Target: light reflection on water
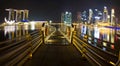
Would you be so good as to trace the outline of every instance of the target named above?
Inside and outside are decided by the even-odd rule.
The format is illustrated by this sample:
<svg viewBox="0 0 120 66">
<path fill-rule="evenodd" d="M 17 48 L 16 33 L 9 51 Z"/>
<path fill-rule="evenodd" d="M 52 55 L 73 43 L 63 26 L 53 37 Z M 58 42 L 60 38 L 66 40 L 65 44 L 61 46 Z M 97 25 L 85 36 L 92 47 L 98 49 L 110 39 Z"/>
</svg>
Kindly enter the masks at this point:
<svg viewBox="0 0 120 66">
<path fill-rule="evenodd" d="M 22 25 L 7 25 L 3 27 L 0 28 L 1 29 L 0 32 L 0 39 L 1 37 L 0 42 L 3 41 L 10 39 L 11 39 L 25 35 L 37 29 L 38 29 L 42 28 L 40 27 L 42 23 L 37 23 L 37 25 L 34 21 L 34 24 L 32 21 L 31 23 L 27 24 L 29 23 L 25 23 Z M 36 28 L 36 26 L 37 26 L 37 27 Z M 38 28 L 38 26 L 39 26 L 39 27 Z"/>
<path fill-rule="evenodd" d="M 6 34 L 11 32 L 15 32 L 15 26 L 4 26 L 4 34 L 6 37 Z"/>
<path fill-rule="evenodd" d="M 31 28 L 31 30 L 35 30 L 35 22 L 31 22 L 30 24 Z"/>
<path fill-rule="evenodd" d="M 3 29 L 4 33 L 4 37 L 8 39 L 13 39 L 13 38 L 22 36 L 26 34 L 28 34 L 28 25 L 23 25 L 25 26 L 19 25 L 11 25 L 7 26 L 4 26 L 4 31 Z"/>
<path fill-rule="evenodd" d="M 77 31 L 81 31 L 76 34 L 79 34 L 80 38 L 89 43 L 90 44 L 91 44 L 100 48 L 105 51 L 108 51 L 115 54 L 118 54 L 119 49 L 120 37 L 120 33 L 119 35 L 120 31 L 120 30 L 117 30 L 103 27 L 91 26 L 87 25 L 89 26 L 85 25 L 81 25 L 78 29 L 77 27 Z"/>
</svg>

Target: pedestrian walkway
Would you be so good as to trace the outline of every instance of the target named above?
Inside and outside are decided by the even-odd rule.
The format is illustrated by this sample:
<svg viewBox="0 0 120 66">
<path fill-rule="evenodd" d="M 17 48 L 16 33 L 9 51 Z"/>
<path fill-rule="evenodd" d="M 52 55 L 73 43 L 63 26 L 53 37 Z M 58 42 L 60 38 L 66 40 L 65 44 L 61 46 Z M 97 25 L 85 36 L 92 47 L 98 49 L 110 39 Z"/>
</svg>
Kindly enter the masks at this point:
<svg viewBox="0 0 120 66">
<path fill-rule="evenodd" d="M 63 35 L 61 35 L 59 31 L 56 31 L 48 40 L 46 43 L 47 44 L 42 44 L 38 49 L 33 55 L 32 59 L 28 60 L 24 65 L 25 66 L 91 66 L 91 64 L 85 59 L 83 59 L 80 53 L 75 47 L 75 46 L 72 45 L 74 44 L 69 44 L 66 39 L 65 39 Z"/>
</svg>

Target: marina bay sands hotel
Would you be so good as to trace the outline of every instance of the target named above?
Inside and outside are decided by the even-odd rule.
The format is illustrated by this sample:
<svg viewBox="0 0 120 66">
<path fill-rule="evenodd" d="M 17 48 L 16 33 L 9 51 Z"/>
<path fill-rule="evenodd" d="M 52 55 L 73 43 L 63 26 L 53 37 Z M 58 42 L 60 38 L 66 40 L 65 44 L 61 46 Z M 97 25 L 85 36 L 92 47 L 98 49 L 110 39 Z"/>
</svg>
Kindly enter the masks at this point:
<svg viewBox="0 0 120 66">
<path fill-rule="evenodd" d="M 19 10 L 10 8 L 8 9 L 4 9 L 9 12 L 7 20 L 9 21 L 13 20 L 12 21 L 14 20 L 16 22 L 22 22 L 20 21 L 24 22 L 27 22 L 28 20 L 28 18 L 29 10 L 25 9 L 26 10 Z"/>
</svg>

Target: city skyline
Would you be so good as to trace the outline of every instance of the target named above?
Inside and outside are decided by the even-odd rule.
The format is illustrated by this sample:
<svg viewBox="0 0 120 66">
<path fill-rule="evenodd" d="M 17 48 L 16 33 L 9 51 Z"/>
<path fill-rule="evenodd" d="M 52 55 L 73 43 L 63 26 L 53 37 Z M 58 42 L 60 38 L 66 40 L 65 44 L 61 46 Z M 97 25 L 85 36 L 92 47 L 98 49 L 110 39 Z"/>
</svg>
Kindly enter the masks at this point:
<svg viewBox="0 0 120 66">
<path fill-rule="evenodd" d="M 37 1 L 39 0 L 20 1 L 10 0 L 12 1 L 2 0 L 1 0 L 0 4 L 3 6 L 0 6 L 0 14 L 1 12 L 0 17 L 2 22 L 3 18 L 7 16 L 6 13 L 8 13 L 4 10 L 7 8 L 22 9 L 26 9 L 30 10 L 29 19 L 32 20 L 48 20 L 59 21 L 61 20 L 60 16 L 61 18 L 61 13 L 67 11 L 68 11 L 72 12 L 73 16 L 73 18 L 74 22 L 77 18 L 76 16 L 77 12 L 90 9 L 90 8 L 93 9 L 97 8 L 101 10 L 101 8 L 102 10 L 104 6 L 106 6 L 110 9 L 113 8 L 117 9 L 115 8 L 118 8 L 119 4 L 118 6 L 117 0 L 116 1 L 108 0 L 96 0 L 98 1 L 94 0 L 90 1 L 84 0 L 68 1 L 70 0 L 46 0 Z"/>
</svg>

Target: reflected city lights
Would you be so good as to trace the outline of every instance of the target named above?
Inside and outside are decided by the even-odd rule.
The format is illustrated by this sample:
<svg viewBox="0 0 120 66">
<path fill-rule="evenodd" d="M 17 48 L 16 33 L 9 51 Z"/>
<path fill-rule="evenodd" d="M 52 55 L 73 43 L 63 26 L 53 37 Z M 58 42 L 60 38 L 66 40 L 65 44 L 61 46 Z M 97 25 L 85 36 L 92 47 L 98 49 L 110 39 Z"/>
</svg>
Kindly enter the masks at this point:
<svg viewBox="0 0 120 66">
<path fill-rule="evenodd" d="M 89 41 L 87 42 L 91 44 L 91 41 L 87 40 Z"/>
<path fill-rule="evenodd" d="M 29 25 L 24 25 L 24 29 L 27 30 L 29 29 Z"/>
<path fill-rule="evenodd" d="M 82 26 L 81 33 L 82 31 L 82 34 L 83 38 L 85 33 L 86 35 L 86 28 L 87 30 L 86 26 Z"/>
<path fill-rule="evenodd" d="M 103 42 L 103 46 L 105 46 L 106 48 L 107 44 L 106 42 L 105 42 Z"/>
<path fill-rule="evenodd" d="M 94 27 L 94 37 L 99 39 L 100 33 L 99 34 L 99 29 L 96 27 Z"/>
<path fill-rule="evenodd" d="M 24 25 L 28 25 L 30 23 L 25 22 Z"/>
<path fill-rule="evenodd" d="M 108 28 L 101 27 L 99 28 L 98 28 L 100 32 L 100 33 L 105 34 L 109 34 L 110 33 L 110 29 Z"/>
<path fill-rule="evenodd" d="M 109 34 L 107 34 L 107 40 L 109 43 L 110 38 Z"/>
<path fill-rule="evenodd" d="M 105 51 L 106 51 L 106 48 L 105 47 L 101 48 Z"/>
<path fill-rule="evenodd" d="M 92 44 L 91 43 L 91 39 L 92 41 L 91 37 L 88 37 L 88 43 Z"/>
<path fill-rule="evenodd" d="M 4 35 L 5 35 L 10 32 L 14 32 L 15 30 L 15 26 L 4 26 Z"/>
<path fill-rule="evenodd" d="M 114 43 L 114 40 L 115 36 L 114 38 L 115 34 L 115 31 L 113 30 L 111 30 L 111 43 Z"/>
<path fill-rule="evenodd" d="M 114 45 L 111 45 L 111 49 L 114 49 L 115 48 Z"/>
<path fill-rule="evenodd" d="M 93 26 L 81 25 L 80 29 L 79 29 L 81 33 L 80 34 L 80 38 L 82 38 L 85 42 L 87 40 L 88 43 L 98 47 L 105 51 L 108 51 L 114 53 L 108 49 L 110 49 L 112 50 L 117 49 L 115 47 L 117 41 L 118 43 L 119 37 L 118 35 L 117 36 L 115 32 L 116 30 L 113 29 L 100 26 Z M 119 30 L 117 30 L 117 34 L 118 34 L 120 35 L 119 32 Z M 87 36 L 87 38 L 84 37 Z"/>
<path fill-rule="evenodd" d="M 31 30 L 35 30 L 35 22 L 30 22 Z"/>
</svg>

